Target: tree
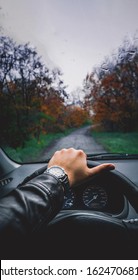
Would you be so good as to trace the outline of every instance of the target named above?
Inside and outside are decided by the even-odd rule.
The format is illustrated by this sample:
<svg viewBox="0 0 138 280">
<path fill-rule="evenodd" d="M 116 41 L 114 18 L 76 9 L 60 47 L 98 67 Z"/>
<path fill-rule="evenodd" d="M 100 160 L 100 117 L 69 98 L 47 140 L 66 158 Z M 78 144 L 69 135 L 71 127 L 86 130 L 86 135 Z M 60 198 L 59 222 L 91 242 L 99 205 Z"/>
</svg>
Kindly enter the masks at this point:
<svg viewBox="0 0 138 280">
<path fill-rule="evenodd" d="M 44 114 L 42 107 L 42 103 L 56 97 L 63 100 L 67 96 L 63 82 L 61 79 L 61 74 L 59 70 L 51 71 L 47 68 L 38 55 L 36 49 L 28 43 L 24 45 L 17 45 L 11 38 L 2 36 L 0 38 L 0 61 L 1 65 L 0 72 L 0 101 L 2 108 L 0 115 L 0 127 L 3 137 L 0 141 L 8 140 L 10 145 L 15 146 L 22 145 L 27 138 L 32 134 L 32 135 L 36 134 L 39 139 L 40 128 L 42 127 L 41 121 L 45 119 Z"/>
<path fill-rule="evenodd" d="M 102 63 L 99 70 L 86 76 L 85 85 L 89 84 L 89 92 L 85 98 L 85 106 L 89 107 L 93 112 L 93 121 L 96 123 L 100 123 L 103 129 L 111 131 L 117 130 L 126 131 L 130 131 L 133 129 L 137 129 L 138 127 L 137 120 L 138 122 L 138 46 L 134 44 L 126 44 L 126 40 L 121 48 L 119 48 L 118 53 L 116 59 L 114 58 L 112 62 L 106 58 L 106 62 Z"/>
</svg>

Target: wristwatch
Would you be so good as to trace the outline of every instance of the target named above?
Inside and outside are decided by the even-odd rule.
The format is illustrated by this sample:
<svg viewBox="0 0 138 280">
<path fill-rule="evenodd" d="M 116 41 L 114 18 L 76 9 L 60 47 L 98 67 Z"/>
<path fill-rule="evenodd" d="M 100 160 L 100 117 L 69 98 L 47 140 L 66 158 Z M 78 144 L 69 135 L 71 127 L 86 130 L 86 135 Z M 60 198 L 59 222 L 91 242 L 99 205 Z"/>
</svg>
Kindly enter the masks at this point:
<svg viewBox="0 0 138 280">
<path fill-rule="evenodd" d="M 68 175 L 66 174 L 64 169 L 59 166 L 53 165 L 55 166 L 52 166 L 46 169 L 47 170 L 43 173 L 47 173 L 52 175 L 58 179 L 61 183 L 63 187 L 65 192 L 67 192 L 69 188 L 70 184 L 69 183 Z"/>
</svg>

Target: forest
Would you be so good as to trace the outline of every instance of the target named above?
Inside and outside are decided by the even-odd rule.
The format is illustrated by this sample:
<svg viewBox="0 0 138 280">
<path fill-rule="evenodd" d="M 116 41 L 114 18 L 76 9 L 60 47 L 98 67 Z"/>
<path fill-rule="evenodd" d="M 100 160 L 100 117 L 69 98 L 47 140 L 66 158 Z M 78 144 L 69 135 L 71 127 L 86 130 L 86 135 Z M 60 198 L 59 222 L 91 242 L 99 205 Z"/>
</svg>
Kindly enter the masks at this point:
<svg viewBox="0 0 138 280">
<path fill-rule="evenodd" d="M 58 68 L 51 70 L 47 67 L 38 54 L 36 49 L 28 43 L 23 45 L 19 45 L 10 38 L 6 36 L 1 36 L 0 39 L 0 128 L 0 145 L 6 145 L 14 148 L 19 147 L 23 147 L 25 142 L 29 139 L 35 138 L 38 142 L 41 134 L 47 135 L 50 133 L 64 132 L 67 128 L 76 128 L 84 125 L 87 121 L 91 121 L 95 128 L 100 131 L 119 132 L 129 132 L 138 131 L 138 50 L 137 37 L 130 41 L 126 38 L 118 49 L 117 53 L 105 58 L 101 65 L 94 68 L 92 72 L 87 74 L 82 84 L 82 89 L 85 94 L 84 101 L 80 104 L 69 104 L 68 99 L 69 97 L 66 91 L 66 87 L 62 78 L 62 73 Z"/>
<path fill-rule="evenodd" d="M 106 57 L 99 67 L 94 69 L 92 73 L 87 74 L 86 78 L 84 82 L 84 87 L 86 94 L 84 107 L 88 110 L 91 115 L 92 120 L 97 130 L 113 132 L 130 132 L 138 130 L 138 40 L 136 36 L 131 42 L 127 37 L 118 49 L 117 53 L 112 55 L 111 57 Z"/>
<path fill-rule="evenodd" d="M 23 146 L 26 140 L 31 138 L 35 138 L 39 141 L 40 133 L 45 134 L 62 131 L 68 128 L 77 127 L 85 123 L 87 116 L 87 112 L 83 107 L 79 107 L 72 104 L 68 104 L 68 95 L 66 92 L 66 88 L 62 80 L 62 74 L 58 68 L 50 71 L 39 56 L 35 48 L 28 43 L 24 45 L 17 45 L 11 38 L 2 36 L 0 38 L 0 102 L 0 145 L 4 145 L 4 143 L 9 146 L 14 147 Z"/>
</svg>

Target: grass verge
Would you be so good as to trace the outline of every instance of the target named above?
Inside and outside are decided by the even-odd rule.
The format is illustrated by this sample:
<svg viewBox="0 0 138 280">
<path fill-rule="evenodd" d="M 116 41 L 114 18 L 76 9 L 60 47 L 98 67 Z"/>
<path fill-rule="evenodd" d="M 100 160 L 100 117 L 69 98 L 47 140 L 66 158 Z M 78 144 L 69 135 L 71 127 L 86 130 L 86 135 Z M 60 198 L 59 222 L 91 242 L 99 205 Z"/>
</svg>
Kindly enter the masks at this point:
<svg viewBox="0 0 138 280">
<path fill-rule="evenodd" d="M 37 159 L 40 154 L 43 150 L 45 148 L 53 141 L 56 139 L 63 137 L 67 135 L 73 131 L 73 129 L 69 129 L 64 132 L 55 133 L 47 134 L 46 135 L 42 134 L 41 134 L 38 142 L 36 138 L 33 138 L 25 142 L 24 147 L 17 147 L 16 149 L 9 147 L 5 147 L 4 149 L 5 151 L 12 160 L 14 160 L 19 163 L 24 162 L 37 161 Z"/>
<path fill-rule="evenodd" d="M 107 151 L 108 152 L 119 153 L 123 153 L 138 154 L 138 132 L 126 133 L 108 132 L 92 132 L 92 135 L 98 143 L 100 143 Z"/>
</svg>

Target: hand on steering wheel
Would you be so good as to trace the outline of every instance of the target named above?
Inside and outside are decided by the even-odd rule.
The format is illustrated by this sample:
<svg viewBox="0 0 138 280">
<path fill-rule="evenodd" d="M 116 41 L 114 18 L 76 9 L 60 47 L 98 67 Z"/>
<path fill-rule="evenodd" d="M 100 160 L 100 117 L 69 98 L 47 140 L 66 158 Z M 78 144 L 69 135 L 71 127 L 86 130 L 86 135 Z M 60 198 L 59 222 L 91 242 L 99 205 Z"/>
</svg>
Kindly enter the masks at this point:
<svg viewBox="0 0 138 280">
<path fill-rule="evenodd" d="M 116 167 L 113 164 L 109 163 L 104 163 L 92 168 L 89 168 L 87 165 L 87 161 L 86 154 L 81 150 L 76 150 L 73 148 L 69 148 L 71 149 L 63 149 L 60 151 L 55 152 L 54 156 L 53 156 L 49 162 L 48 167 L 50 167 L 54 165 L 57 165 L 63 168 L 65 168 L 64 169 L 68 176 L 70 184 L 70 186 L 72 186 L 89 177 L 100 173 L 105 170 L 112 170 Z"/>
</svg>

